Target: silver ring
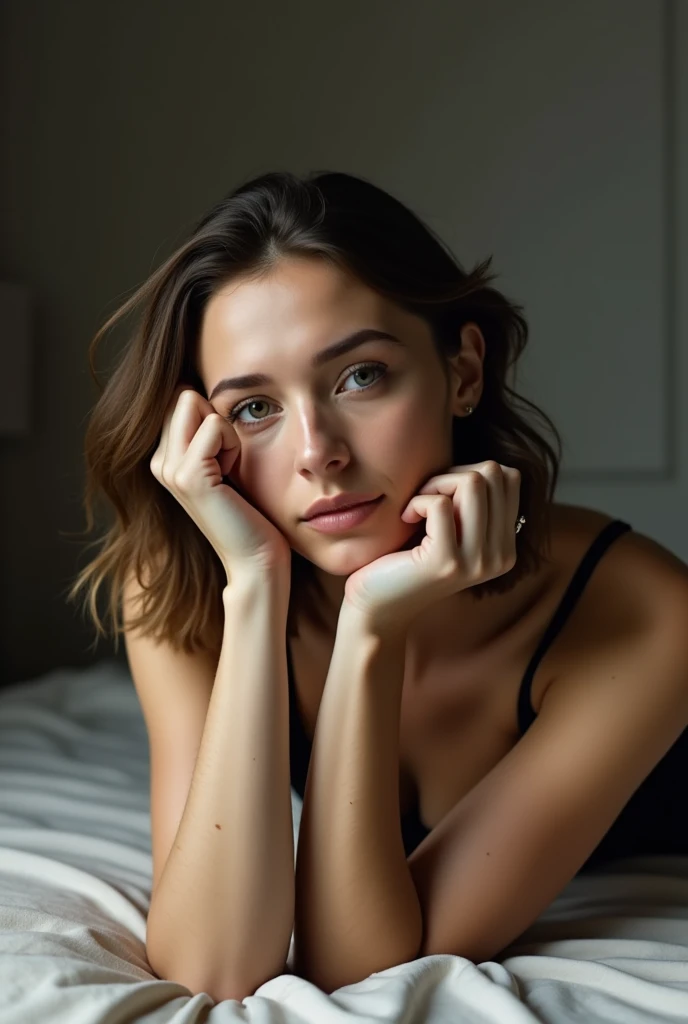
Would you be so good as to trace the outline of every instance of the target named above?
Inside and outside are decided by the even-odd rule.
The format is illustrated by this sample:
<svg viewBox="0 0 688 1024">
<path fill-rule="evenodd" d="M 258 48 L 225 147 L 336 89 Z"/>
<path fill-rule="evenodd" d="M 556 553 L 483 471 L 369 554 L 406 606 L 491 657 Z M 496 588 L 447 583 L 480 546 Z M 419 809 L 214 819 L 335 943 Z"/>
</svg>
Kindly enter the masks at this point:
<svg viewBox="0 0 688 1024">
<path fill-rule="evenodd" d="M 516 522 L 515 531 L 517 535 L 522 528 L 522 526 L 526 523 L 526 519 L 522 514 Z"/>
</svg>

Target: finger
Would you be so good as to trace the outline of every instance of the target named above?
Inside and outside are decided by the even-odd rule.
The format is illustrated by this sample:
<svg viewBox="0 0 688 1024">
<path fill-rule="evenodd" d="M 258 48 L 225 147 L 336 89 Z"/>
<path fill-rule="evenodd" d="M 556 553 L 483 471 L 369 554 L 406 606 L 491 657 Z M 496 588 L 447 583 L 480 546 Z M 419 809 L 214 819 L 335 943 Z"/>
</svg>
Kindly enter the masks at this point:
<svg viewBox="0 0 688 1024">
<path fill-rule="evenodd" d="M 215 413 L 207 416 L 201 424 L 188 446 L 186 454 L 186 460 L 195 464 L 208 463 L 213 476 L 218 472 L 220 478 L 229 475 L 240 450 L 240 442 L 237 434 L 232 425 L 219 414 Z"/>
<path fill-rule="evenodd" d="M 459 545 L 464 566 L 473 566 L 478 562 L 482 561 L 487 541 L 489 506 L 488 490 L 483 475 L 476 470 L 458 475 L 458 485 L 454 499 L 454 506 L 459 528 Z"/>
<path fill-rule="evenodd" d="M 487 542 L 489 510 L 488 494 L 484 476 L 478 469 L 457 471 L 457 472 L 439 475 L 430 479 L 419 492 L 419 496 L 423 494 L 443 494 L 452 498 L 455 532 L 464 557 L 472 562 L 481 556 Z M 480 462 L 477 466 L 484 466 Z"/>
<path fill-rule="evenodd" d="M 200 403 L 202 396 L 193 390 L 186 388 L 179 394 L 175 411 L 169 426 L 167 447 L 165 459 L 172 471 L 177 469 L 186 453 L 193 438 L 205 417 L 201 410 Z"/>
<path fill-rule="evenodd" d="M 450 557 L 454 563 L 459 554 L 458 550 L 452 500 L 447 500 L 446 495 L 416 495 L 410 502 L 413 511 L 420 518 L 426 518 L 426 537 L 436 549 L 439 561 Z"/>
<path fill-rule="evenodd" d="M 454 502 L 458 520 L 461 520 L 461 501 L 457 479 L 471 472 L 480 473 L 488 485 L 487 493 L 489 500 L 485 521 L 486 529 L 485 545 L 489 545 L 489 551 L 508 561 L 512 561 L 515 554 L 516 542 L 516 533 L 515 528 L 521 500 L 521 472 L 514 467 L 507 466 L 489 460 L 478 463 L 462 466 L 453 466 L 445 473 L 432 477 L 420 488 L 419 493 L 454 493 Z M 492 467 L 496 466 L 501 470 L 503 487 L 501 497 L 499 491 L 490 489 L 494 482 L 496 475 Z M 501 533 L 499 526 L 501 520 Z"/>
<path fill-rule="evenodd" d="M 452 470 L 432 477 L 423 484 L 418 490 L 417 494 L 432 494 L 434 493 L 453 494 L 457 484 L 457 476 L 463 471 L 464 467 L 457 467 Z"/>
<path fill-rule="evenodd" d="M 437 493 L 454 495 L 453 494 L 457 486 L 457 480 L 461 471 L 457 468 L 455 472 L 450 472 L 431 477 L 417 492 L 419 494 L 432 494 Z"/>
<path fill-rule="evenodd" d="M 175 413 L 180 393 L 185 389 L 186 385 L 178 385 L 167 405 L 163 420 L 160 439 L 155 453 L 158 459 L 161 471 L 164 466 L 168 448 L 170 427 Z"/>
<path fill-rule="evenodd" d="M 418 489 L 418 493 L 436 493 L 436 485 L 443 488 L 442 493 L 446 493 L 445 486 L 459 474 L 474 471 L 481 471 L 488 463 L 486 460 L 478 463 L 462 465 L 451 466 L 442 473 L 432 476 Z"/>
<path fill-rule="evenodd" d="M 456 499 L 456 494 L 459 484 L 460 475 L 458 472 L 438 475 L 432 478 L 418 490 L 418 495 L 427 494 L 438 494 L 445 495 L 452 498 L 455 514 L 458 518 L 458 510 Z"/>
<path fill-rule="evenodd" d="M 429 480 L 419 489 L 418 494 L 443 494 L 451 497 L 454 505 L 455 525 L 456 530 L 460 531 L 461 526 L 460 519 L 460 505 L 458 493 L 460 477 L 461 477 L 460 467 L 456 467 L 456 471 L 437 475 Z"/>
<path fill-rule="evenodd" d="M 488 504 L 486 538 L 486 557 L 490 563 L 501 560 L 503 554 L 506 520 L 506 479 L 504 475 L 502 466 L 494 461 L 488 461 L 478 471 L 485 480 L 487 487 Z"/>
</svg>

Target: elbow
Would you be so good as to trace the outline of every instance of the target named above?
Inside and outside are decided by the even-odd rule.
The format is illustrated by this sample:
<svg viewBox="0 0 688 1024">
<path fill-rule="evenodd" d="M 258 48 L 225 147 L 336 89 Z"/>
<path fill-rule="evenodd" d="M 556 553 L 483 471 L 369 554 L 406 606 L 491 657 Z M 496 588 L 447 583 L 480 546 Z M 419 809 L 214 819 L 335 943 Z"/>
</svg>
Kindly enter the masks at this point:
<svg viewBox="0 0 688 1024">
<path fill-rule="evenodd" d="M 226 998 L 234 998 L 243 999 L 248 993 L 242 988 L 234 987 L 230 995 L 224 993 L 220 994 L 216 986 L 207 983 L 198 972 L 194 972 L 192 965 L 188 960 L 181 964 L 167 961 L 159 953 L 155 948 L 147 944 L 146 949 L 146 955 L 150 969 L 156 978 L 182 986 L 193 996 L 203 993 L 210 997 L 215 1003 Z"/>
<path fill-rule="evenodd" d="M 378 948 L 368 956 L 346 964 L 346 958 L 340 956 L 336 960 L 319 958 L 317 962 L 310 961 L 302 956 L 295 956 L 294 974 L 304 979 L 329 996 L 342 987 L 358 983 L 368 978 L 373 974 L 414 961 L 420 956 L 417 942 L 398 947 L 386 957 L 381 956 Z"/>
<path fill-rule="evenodd" d="M 187 957 L 182 963 L 170 962 L 161 957 L 147 943 L 146 954 L 151 971 L 157 978 L 181 985 L 193 996 L 203 993 L 217 1003 L 229 1000 L 241 1002 L 248 997 L 254 995 L 259 988 L 273 978 L 289 972 L 285 961 L 281 970 L 267 972 L 265 976 L 248 977 L 245 973 L 241 978 L 224 970 L 221 977 L 209 976 L 206 964 L 204 970 L 202 965 L 194 964 L 191 958 Z"/>
<path fill-rule="evenodd" d="M 274 974 L 268 977 L 250 981 L 235 979 L 227 976 L 218 981 L 195 976 L 188 970 L 163 970 L 152 962 L 149 954 L 147 954 L 151 971 L 158 979 L 173 982 L 185 988 L 191 996 L 203 994 L 209 997 L 215 1004 L 230 1000 L 242 1003 L 248 996 L 253 996 L 260 987 L 279 974 Z M 286 964 L 283 973 L 288 973 Z"/>
<path fill-rule="evenodd" d="M 232 957 L 228 952 L 228 943 L 206 933 L 203 942 L 194 942 L 191 930 L 187 928 L 182 939 L 179 928 L 174 928 L 160 913 L 149 910 L 145 946 L 148 963 L 155 977 L 181 985 L 193 995 L 204 993 L 216 1003 L 231 1000 L 241 1002 L 273 978 L 288 972 L 286 961 L 288 953 L 291 930 L 279 949 L 268 949 L 266 942 L 262 948 L 239 948 Z"/>
<path fill-rule="evenodd" d="M 281 969 L 269 972 L 262 976 L 250 978 L 246 977 L 233 979 L 227 976 L 216 982 L 194 986 L 194 994 L 201 992 L 208 994 L 216 1004 L 230 999 L 241 1003 L 248 997 L 252 996 L 265 984 L 274 978 L 289 973 L 286 962 Z"/>
</svg>

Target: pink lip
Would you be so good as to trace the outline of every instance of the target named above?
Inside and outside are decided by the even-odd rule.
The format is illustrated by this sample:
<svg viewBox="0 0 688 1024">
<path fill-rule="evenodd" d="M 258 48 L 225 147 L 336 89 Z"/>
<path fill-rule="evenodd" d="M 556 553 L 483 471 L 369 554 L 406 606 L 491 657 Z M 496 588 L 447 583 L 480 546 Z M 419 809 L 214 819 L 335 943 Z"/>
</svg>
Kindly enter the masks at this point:
<svg viewBox="0 0 688 1024">
<path fill-rule="evenodd" d="M 370 498 L 366 498 L 364 493 L 342 492 L 331 499 L 324 498 L 318 500 L 312 504 L 303 518 L 307 520 L 312 518 L 316 515 L 327 515 L 353 507 L 359 504 L 364 504 L 380 496 L 371 494 Z"/>
<path fill-rule="evenodd" d="M 360 524 L 372 514 L 384 499 L 384 494 L 376 499 L 353 507 L 335 512 L 315 516 L 305 521 L 307 525 L 321 532 L 330 533 L 344 532 Z"/>
</svg>

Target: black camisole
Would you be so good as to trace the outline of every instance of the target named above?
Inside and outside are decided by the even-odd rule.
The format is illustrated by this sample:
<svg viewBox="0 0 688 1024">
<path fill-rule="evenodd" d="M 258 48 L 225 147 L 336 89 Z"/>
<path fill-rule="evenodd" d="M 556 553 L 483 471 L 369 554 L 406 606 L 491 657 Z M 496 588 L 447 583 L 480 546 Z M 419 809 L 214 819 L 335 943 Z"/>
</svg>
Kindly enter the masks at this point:
<svg viewBox="0 0 688 1024">
<path fill-rule="evenodd" d="M 580 870 L 584 872 L 607 860 L 638 854 L 688 854 L 688 816 L 685 812 L 685 786 L 688 781 L 688 729 L 686 729 L 633 795 Z M 562 628 L 584 589 L 595 567 L 614 540 L 632 528 L 629 524 L 617 519 L 607 524 L 587 551 L 570 582 L 528 665 L 519 690 L 517 709 L 519 728 L 522 736 L 537 717 L 531 703 L 531 684 L 539 662 Z M 303 800 L 312 744 L 303 727 L 296 700 L 290 651 L 287 643 L 287 656 L 289 691 L 291 784 Z M 400 819 L 407 857 L 430 832 L 421 820 L 417 802 Z"/>
</svg>

